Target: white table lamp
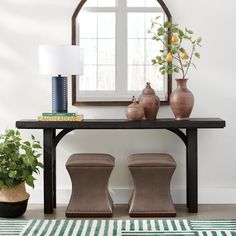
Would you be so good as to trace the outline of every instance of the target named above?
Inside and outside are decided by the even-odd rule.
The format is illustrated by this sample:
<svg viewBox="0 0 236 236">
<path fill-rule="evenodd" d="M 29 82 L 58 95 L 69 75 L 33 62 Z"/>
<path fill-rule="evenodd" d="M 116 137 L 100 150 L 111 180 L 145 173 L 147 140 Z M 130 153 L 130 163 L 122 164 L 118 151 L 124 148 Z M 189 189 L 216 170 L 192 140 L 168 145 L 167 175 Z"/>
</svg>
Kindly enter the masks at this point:
<svg viewBox="0 0 236 236">
<path fill-rule="evenodd" d="M 54 75 L 52 78 L 52 112 L 67 112 L 68 95 L 67 82 L 67 75 L 83 75 L 83 50 L 79 46 L 69 45 L 39 45 L 39 70 L 40 74 L 47 75 Z"/>
</svg>

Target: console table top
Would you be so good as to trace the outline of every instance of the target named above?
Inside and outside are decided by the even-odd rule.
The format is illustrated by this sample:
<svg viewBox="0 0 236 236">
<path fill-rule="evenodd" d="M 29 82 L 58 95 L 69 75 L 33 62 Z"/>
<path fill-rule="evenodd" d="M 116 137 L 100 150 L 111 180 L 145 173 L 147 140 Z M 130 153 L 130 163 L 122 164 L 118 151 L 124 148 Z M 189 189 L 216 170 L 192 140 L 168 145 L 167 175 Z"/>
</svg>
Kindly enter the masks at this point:
<svg viewBox="0 0 236 236">
<path fill-rule="evenodd" d="M 173 129 L 204 128 L 224 128 L 226 125 L 226 121 L 219 118 L 192 118 L 188 120 L 176 120 L 172 118 L 160 118 L 162 119 L 151 120 L 129 121 L 125 119 L 85 119 L 82 121 L 77 122 L 69 121 L 38 121 L 33 119 L 29 119 L 16 121 L 16 127 L 20 129 Z"/>
</svg>

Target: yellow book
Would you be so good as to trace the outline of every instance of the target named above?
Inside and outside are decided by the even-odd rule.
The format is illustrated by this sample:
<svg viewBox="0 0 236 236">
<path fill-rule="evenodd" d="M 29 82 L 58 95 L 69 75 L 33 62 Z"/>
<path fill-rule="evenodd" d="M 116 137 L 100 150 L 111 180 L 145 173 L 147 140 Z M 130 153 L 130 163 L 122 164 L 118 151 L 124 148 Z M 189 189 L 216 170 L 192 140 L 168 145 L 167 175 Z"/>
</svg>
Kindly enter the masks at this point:
<svg viewBox="0 0 236 236">
<path fill-rule="evenodd" d="M 76 122 L 84 120 L 83 119 L 83 115 L 81 114 L 74 116 L 38 116 L 37 120 L 40 121 L 72 121 Z"/>
</svg>

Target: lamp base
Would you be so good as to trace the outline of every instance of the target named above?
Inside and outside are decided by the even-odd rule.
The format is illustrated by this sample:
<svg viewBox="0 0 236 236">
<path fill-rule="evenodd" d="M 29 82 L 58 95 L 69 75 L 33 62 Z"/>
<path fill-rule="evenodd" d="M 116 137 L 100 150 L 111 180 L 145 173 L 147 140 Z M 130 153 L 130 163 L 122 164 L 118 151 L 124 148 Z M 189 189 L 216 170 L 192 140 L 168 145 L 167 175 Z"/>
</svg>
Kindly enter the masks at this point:
<svg viewBox="0 0 236 236">
<path fill-rule="evenodd" d="M 67 81 L 67 77 L 65 77 L 58 75 L 60 76 L 56 76 L 52 77 L 52 112 L 55 113 L 66 113 L 67 111 L 68 96 L 67 94 L 68 90 Z"/>
</svg>

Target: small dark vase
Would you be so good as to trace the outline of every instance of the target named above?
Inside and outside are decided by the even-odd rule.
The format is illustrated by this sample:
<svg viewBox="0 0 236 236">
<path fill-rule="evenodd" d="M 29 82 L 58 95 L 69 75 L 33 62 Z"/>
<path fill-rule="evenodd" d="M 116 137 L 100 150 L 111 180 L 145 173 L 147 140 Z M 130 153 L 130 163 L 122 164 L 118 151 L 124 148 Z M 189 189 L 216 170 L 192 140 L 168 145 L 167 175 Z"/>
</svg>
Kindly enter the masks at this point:
<svg viewBox="0 0 236 236">
<path fill-rule="evenodd" d="M 139 98 L 139 104 L 144 108 L 144 112 L 146 120 L 155 120 L 160 106 L 160 101 L 159 97 L 155 95 L 155 92 L 151 87 L 150 83 L 147 83 L 146 87 L 143 89 L 142 94 Z"/>
<path fill-rule="evenodd" d="M 184 120 L 189 119 L 191 113 L 193 108 L 194 102 L 194 97 L 190 90 L 188 90 L 188 88 L 186 86 L 188 79 L 176 79 L 177 83 L 177 87 L 176 90 L 173 91 L 170 97 L 170 102 L 171 108 L 175 116 L 176 120 Z"/>
</svg>

